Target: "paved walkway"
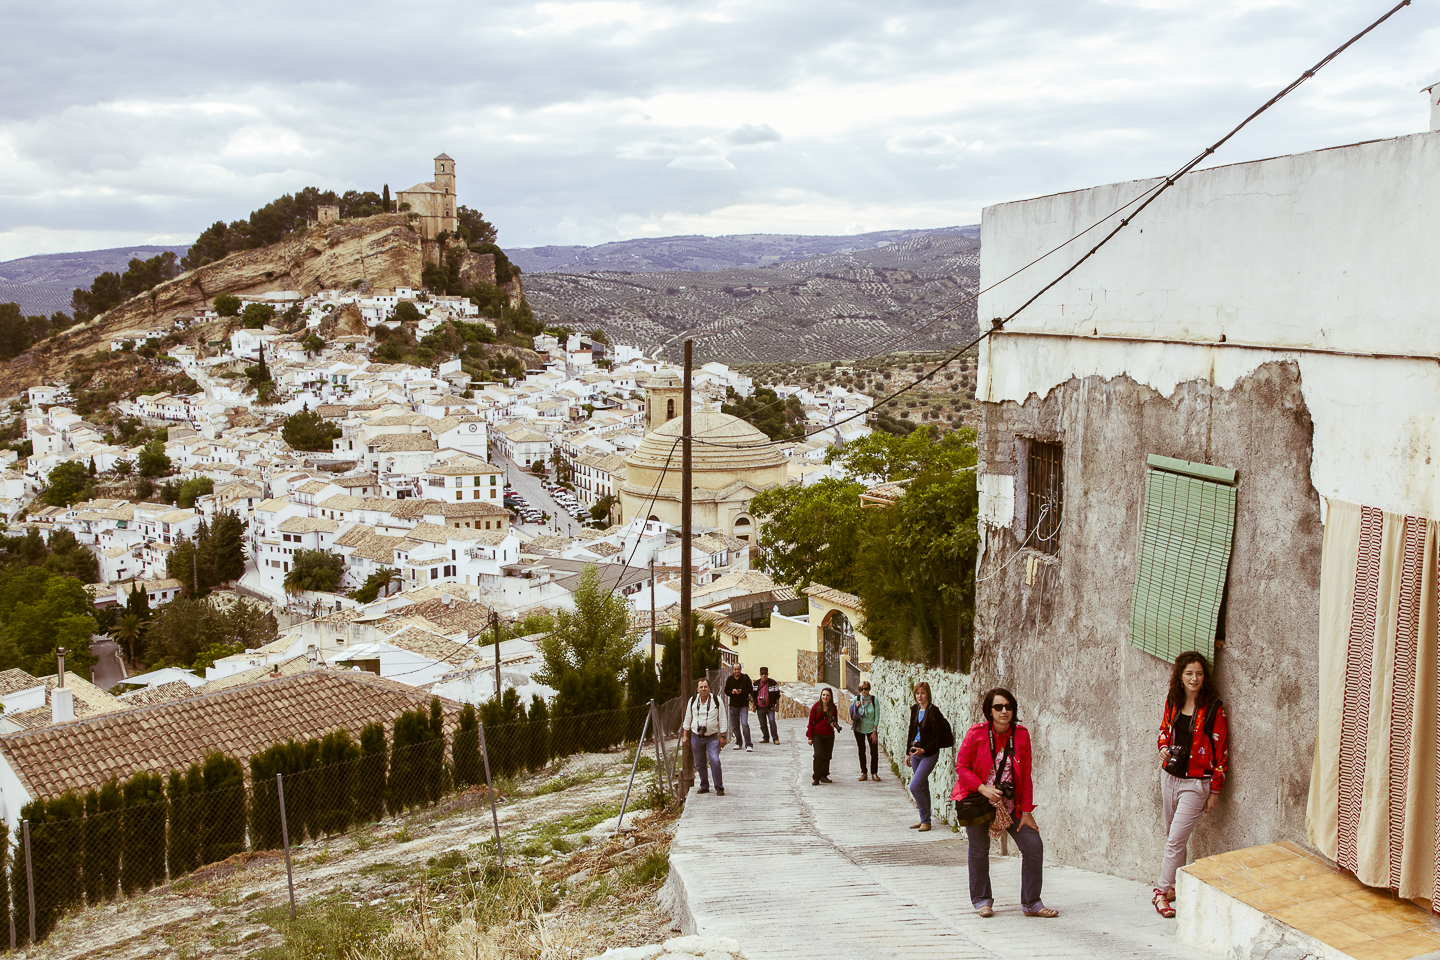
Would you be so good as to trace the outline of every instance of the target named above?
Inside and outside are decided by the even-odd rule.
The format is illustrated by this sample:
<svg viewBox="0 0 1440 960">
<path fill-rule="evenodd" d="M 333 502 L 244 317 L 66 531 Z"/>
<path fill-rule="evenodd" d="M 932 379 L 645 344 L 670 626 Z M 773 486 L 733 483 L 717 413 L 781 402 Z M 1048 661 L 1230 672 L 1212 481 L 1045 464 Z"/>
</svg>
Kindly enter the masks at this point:
<svg viewBox="0 0 1440 960">
<path fill-rule="evenodd" d="M 1147 885 L 1065 867 L 1045 866 L 1043 897 L 1062 917 L 1052 920 L 1024 918 L 1018 904 L 1020 858 L 999 856 L 998 840 L 992 849 L 991 876 L 997 898 L 995 918 L 979 919 L 969 904 L 964 836 L 940 825 L 925 835 L 906 829 L 916 818 L 913 805 L 882 754 L 882 782 L 859 782 L 853 736 L 848 728 L 838 736 L 832 768 L 833 785 L 810 786 L 810 753 L 801 720 L 782 721 L 780 746 L 756 744 L 754 754 L 725 749 L 722 760 L 727 796 L 690 794 L 671 849 L 671 891 L 677 898 L 676 918 L 684 932 L 739 940 L 749 960 L 819 956 L 836 949 L 857 948 L 866 960 L 940 958 L 1181 958 L 1195 960 L 1209 956 L 1182 946 L 1174 940 L 1175 923 L 1155 914 Z M 1046 826 L 1042 809 L 1036 812 L 1043 832 Z"/>
</svg>

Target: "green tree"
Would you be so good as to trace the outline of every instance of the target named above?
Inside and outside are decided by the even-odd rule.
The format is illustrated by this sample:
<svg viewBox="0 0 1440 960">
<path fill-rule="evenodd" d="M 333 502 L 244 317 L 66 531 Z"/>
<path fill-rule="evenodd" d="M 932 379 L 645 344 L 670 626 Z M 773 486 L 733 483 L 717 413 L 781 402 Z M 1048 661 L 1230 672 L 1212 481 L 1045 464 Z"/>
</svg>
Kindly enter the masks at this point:
<svg viewBox="0 0 1440 960">
<path fill-rule="evenodd" d="M 6 568 L 0 575 L 0 669 L 21 668 L 38 677 L 53 674 L 56 669 L 56 649 L 63 646 L 67 651 L 66 670 L 85 677 L 97 661 L 90 651 L 90 639 L 97 629 L 91 598 L 77 578 L 54 576 L 41 566 Z"/>
<path fill-rule="evenodd" d="M 657 643 L 663 650 L 656 695 L 657 699 L 668 700 L 679 696 L 681 691 L 680 659 L 680 638 L 678 624 L 658 630 Z M 721 662 L 718 634 L 713 624 L 700 621 L 698 614 L 692 613 L 692 642 L 691 655 L 693 680 L 704 676 L 706 671 L 719 669 Z"/>
<path fill-rule="evenodd" d="M 306 352 L 311 355 L 317 354 L 323 350 L 325 345 L 325 341 L 313 331 L 308 333 L 301 341 L 301 345 Z"/>
<path fill-rule="evenodd" d="M 457 731 L 453 739 L 452 750 L 452 760 L 455 784 L 460 788 L 481 782 L 483 778 L 479 745 L 478 724 L 474 706 L 467 703 L 462 710 Z"/>
<path fill-rule="evenodd" d="M 485 220 L 480 211 L 474 210 L 464 205 L 459 205 L 456 211 L 458 226 L 458 231 L 472 243 L 493 243 L 497 236 L 496 228 L 489 221 Z"/>
<path fill-rule="evenodd" d="M 176 504 L 179 507 L 187 509 L 193 508 L 197 497 L 213 495 L 214 481 L 209 477 L 195 477 L 184 481 L 179 488 Z"/>
<path fill-rule="evenodd" d="M 163 475 L 169 472 L 171 468 L 171 459 L 166 455 L 164 441 L 157 437 L 147 443 L 141 450 L 137 458 L 137 464 L 142 477 L 151 478 Z"/>
<path fill-rule="evenodd" d="M 114 899 L 119 894 L 119 875 L 123 835 L 121 813 L 123 800 L 119 784 L 113 779 L 90 791 L 85 795 L 85 812 L 83 874 L 86 901 L 92 906 Z"/>
<path fill-rule="evenodd" d="M 317 412 L 304 409 L 287 417 L 282 426 L 281 433 L 284 440 L 292 449 L 308 451 L 332 451 L 333 441 L 342 435 L 341 428 L 331 421 L 324 420 Z"/>
<path fill-rule="evenodd" d="M 418 324 L 422 317 L 413 302 L 407 300 L 398 303 L 392 312 L 391 319 L 396 322 Z"/>
<path fill-rule="evenodd" d="M 241 651 L 260 647 L 274 640 L 278 633 L 274 616 L 264 607 L 250 600 L 242 599 L 221 608 L 204 599 L 176 598 L 162 608 L 146 632 L 145 642 L 146 658 L 151 664 L 186 666 L 201 664 L 206 653 L 216 648 Z"/>
<path fill-rule="evenodd" d="M 363 604 L 368 604 L 378 599 L 382 591 L 388 592 L 389 586 L 403 584 L 403 577 L 397 568 L 383 567 L 371 573 L 362 586 L 353 591 L 349 596 Z"/>
<path fill-rule="evenodd" d="M 70 530 L 57 530 L 52 532 L 48 546 L 48 555 L 44 561 L 45 568 L 54 575 L 72 577 L 86 584 L 95 583 L 98 579 L 98 562 L 95 554 L 77 540 Z"/>
<path fill-rule="evenodd" d="M 168 777 L 168 795 L 171 806 L 168 852 L 170 877 L 177 878 L 200 867 L 204 832 L 205 803 L 202 767 L 197 763 L 190 766 L 186 771 L 171 770 Z"/>
<path fill-rule="evenodd" d="M 226 293 L 216 296 L 213 301 L 213 308 L 220 317 L 234 317 L 239 316 L 241 309 L 241 301 L 234 295 Z"/>
<path fill-rule="evenodd" d="M 212 752 L 205 759 L 202 769 L 203 784 L 206 795 L 205 813 L 201 849 L 201 865 L 217 862 L 243 850 L 246 830 L 246 799 L 244 783 L 244 768 L 238 760 L 218 752 Z"/>
<path fill-rule="evenodd" d="M 858 532 L 866 517 L 858 496 L 866 489 L 865 484 L 828 477 L 810 486 L 783 485 L 757 494 L 751 501 L 750 510 L 762 522 L 757 542 L 760 549 L 759 566 L 777 581 L 802 589 L 816 581 L 847 592 L 854 592 L 857 582 Z"/>
<path fill-rule="evenodd" d="M 528 712 L 527 751 L 527 768 L 533 771 L 540 769 L 547 764 L 551 756 L 550 716 L 546 701 L 535 693 Z"/>
<path fill-rule="evenodd" d="M 284 578 L 284 590 L 291 594 L 310 591 L 332 593 L 338 589 L 344 570 L 344 559 L 340 555 L 323 550 L 298 550 L 292 558 L 291 568 Z"/>
<path fill-rule="evenodd" d="M 275 316 L 275 309 L 271 304 L 251 303 L 244 307 L 241 317 L 245 329 L 260 329 L 273 321 Z"/>
<path fill-rule="evenodd" d="M 113 635 L 116 640 L 125 652 L 127 663 L 132 666 L 137 666 L 140 642 L 144 635 L 144 623 L 133 613 L 127 612 L 119 616 Z"/>
<path fill-rule="evenodd" d="M 221 511 L 215 515 L 208 537 L 201 543 L 202 556 L 208 557 L 217 583 L 225 583 L 237 580 L 245 573 L 244 535 L 249 523 L 233 511 Z"/>
<path fill-rule="evenodd" d="M 121 886 L 127 898 L 165 881 L 167 804 L 160 773 L 138 770 L 121 787 L 124 807 L 121 870 Z"/>
<path fill-rule="evenodd" d="M 773 440 L 780 440 L 804 436 L 806 420 L 803 407 L 795 395 L 781 401 L 773 388 L 761 386 L 748 398 L 736 398 L 734 403 L 723 403 L 721 407 L 722 412 L 747 420 Z"/>
<path fill-rule="evenodd" d="M 383 817 L 387 790 L 388 749 L 383 725 L 378 722 L 373 722 L 361 728 L 360 747 L 361 758 L 357 764 L 358 776 L 355 790 L 354 815 L 357 820 L 363 822 L 375 822 Z"/>
<path fill-rule="evenodd" d="M 570 670 L 597 670 L 617 680 L 633 650 L 628 603 L 622 595 L 603 585 L 600 572 L 595 565 L 586 565 L 574 594 L 575 610 L 557 610 L 554 630 L 538 642 L 544 666 L 535 678 L 540 682 L 558 689 L 558 681 Z"/>
<path fill-rule="evenodd" d="M 53 506 L 69 506 L 82 499 L 89 481 L 89 476 L 84 465 L 75 461 L 64 461 L 51 470 L 47 478 L 48 486 L 40 496 L 44 502 Z"/>
</svg>

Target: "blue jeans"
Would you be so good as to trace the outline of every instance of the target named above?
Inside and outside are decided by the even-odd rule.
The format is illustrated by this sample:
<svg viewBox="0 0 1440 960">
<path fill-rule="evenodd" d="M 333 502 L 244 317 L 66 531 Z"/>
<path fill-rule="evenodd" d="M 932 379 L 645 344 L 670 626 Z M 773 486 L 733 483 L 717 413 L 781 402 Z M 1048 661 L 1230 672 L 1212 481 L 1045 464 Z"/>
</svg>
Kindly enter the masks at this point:
<svg viewBox="0 0 1440 960">
<path fill-rule="evenodd" d="M 938 754 L 911 759 L 912 767 L 912 775 L 909 787 L 910 792 L 916 803 L 922 824 L 931 824 L 931 800 L 928 779 L 938 759 Z"/>
<path fill-rule="evenodd" d="M 719 735 L 699 736 L 692 733 L 690 738 L 693 758 L 700 780 L 701 789 L 709 789 L 709 775 L 712 770 L 716 789 L 723 789 L 723 782 L 721 770 Z M 706 762 L 708 758 L 708 770 Z"/>
<path fill-rule="evenodd" d="M 752 743 L 748 719 L 748 705 L 743 706 L 729 706 L 729 715 L 730 733 L 734 740 L 735 748 L 751 747 Z"/>
<path fill-rule="evenodd" d="M 778 729 L 776 721 L 777 710 L 774 708 L 758 707 L 756 712 L 758 725 L 762 736 L 762 742 L 767 740 L 778 742 Z M 767 735 L 767 722 L 768 724 L 768 738 Z"/>
<path fill-rule="evenodd" d="M 1043 854 L 1043 841 L 1038 831 L 1028 826 L 1018 829 L 1013 823 L 1007 830 L 1022 853 L 1021 882 L 1021 905 L 1024 910 L 1032 912 L 1045 906 L 1041 900 Z M 968 825 L 968 852 L 969 886 L 972 903 L 976 909 L 986 905 L 993 905 L 993 895 L 990 882 L 988 857 L 990 846 L 989 824 Z"/>
</svg>

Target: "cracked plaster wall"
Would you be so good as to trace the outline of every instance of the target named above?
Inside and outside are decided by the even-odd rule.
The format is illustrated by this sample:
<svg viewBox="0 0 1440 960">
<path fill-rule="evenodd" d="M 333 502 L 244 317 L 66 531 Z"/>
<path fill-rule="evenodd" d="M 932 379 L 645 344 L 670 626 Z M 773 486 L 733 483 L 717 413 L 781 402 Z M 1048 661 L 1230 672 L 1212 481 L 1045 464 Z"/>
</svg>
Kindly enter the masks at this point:
<svg viewBox="0 0 1440 960">
<path fill-rule="evenodd" d="M 1072 378 L 1041 397 L 985 404 L 980 456 L 983 490 L 1013 487 L 1027 437 L 1064 443 L 1064 512 L 1058 558 L 1023 549 L 1023 494 L 1011 522 L 982 521 L 972 690 L 1004 685 L 1015 693 L 1035 743 L 1036 816 L 1046 840 L 1046 860 L 1143 880 L 1154 880 L 1163 848 L 1156 736 L 1170 665 L 1127 644 L 1128 624 L 1148 452 L 1238 469 L 1236 531 L 1228 584 L 1223 644 L 1215 666 L 1221 694 L 1233 715 L 1232 772 L 1219 810 L 1205 818 L 1191 839 L 1190 857 L 1280 840 L 1305 841 L 1304 815 L 1315 737 L 1319 569 L 1322 536 L 1317 495 L 1310 483 L 1311 423 L 1295 363 L 1272 362 L 1224 389 L 1203 379 L 1180 383 L 1169 397 L 1126 376 Z M 1027 555 L 1039 559 L 1033 578 L 1027 577 Z"/>
</svg>

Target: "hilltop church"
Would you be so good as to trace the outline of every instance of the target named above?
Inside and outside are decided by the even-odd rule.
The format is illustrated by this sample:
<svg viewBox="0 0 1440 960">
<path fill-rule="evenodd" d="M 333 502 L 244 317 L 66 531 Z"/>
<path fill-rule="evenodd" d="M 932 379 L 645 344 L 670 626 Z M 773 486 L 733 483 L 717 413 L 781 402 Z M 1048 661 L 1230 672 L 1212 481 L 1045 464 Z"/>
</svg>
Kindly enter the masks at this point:
<svg viewBox="0 0 1440 960">
<path fill-rule="evenodd" d="M 396 194 L 397 211 L 418 214 L 417 228 L 422 241 L 434 241 L 442 231 L 454 233 L 458 227 L 455 179 L 455 161 L 443 152 L 434 159 L 434 181 L 417 184 Z"/>
</svg>

